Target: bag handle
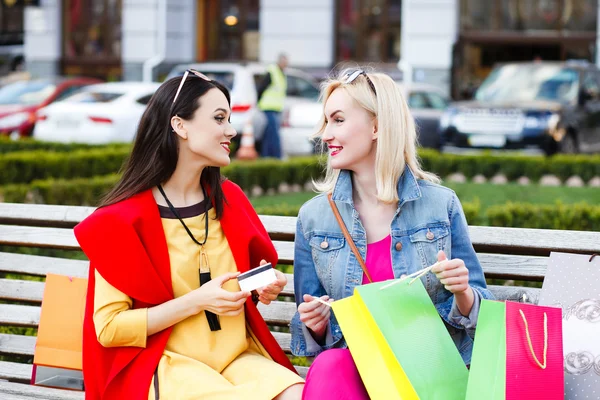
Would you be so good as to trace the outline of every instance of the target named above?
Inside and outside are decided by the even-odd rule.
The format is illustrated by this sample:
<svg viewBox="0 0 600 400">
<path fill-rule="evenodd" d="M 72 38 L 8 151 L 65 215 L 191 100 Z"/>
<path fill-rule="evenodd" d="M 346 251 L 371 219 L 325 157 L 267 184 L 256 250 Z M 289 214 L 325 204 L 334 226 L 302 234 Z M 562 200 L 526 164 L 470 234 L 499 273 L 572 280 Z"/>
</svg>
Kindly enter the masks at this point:
<svg viewBox="0 0 600 400">
<path fill-rule="evenodd" d="M 525 326 L 527 341 L 528 341 L 529 349 L 537 365 L 542 369 L 546 369 L 547 363 L 547 356 L 548 338 L 547 319 L 547 315 L 544 311 L 544 342 L 543 359 L 543 363 L 540 362 L 534 352 L 530 335 L 526 318 L 523 311 L 520 308 L 519 310 Z"/>
<path fill-rule="evenodd" d="M 345 238 L 350 245 L 351 249 L 358 261 L 370 284 L 373 282 L 365 264 L 365 263 L 358 250 L 345 225 L 343 220 L 335 203 L 332 199 L 332 195 L 330 192 L 328 195 L 328 200 L 332 210 L 341 229 Z"/>
</svg>

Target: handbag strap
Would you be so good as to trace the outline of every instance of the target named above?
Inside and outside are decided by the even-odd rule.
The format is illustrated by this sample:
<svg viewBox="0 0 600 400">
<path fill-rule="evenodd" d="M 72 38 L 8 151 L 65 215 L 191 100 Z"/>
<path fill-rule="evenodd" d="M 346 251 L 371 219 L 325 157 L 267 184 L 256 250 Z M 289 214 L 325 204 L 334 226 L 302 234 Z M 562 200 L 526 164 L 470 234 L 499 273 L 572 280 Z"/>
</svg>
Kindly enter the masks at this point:
<svg viewBox="0 0 600 400">
<path fill-rule="evenodd" d="M 369 284 L 373 282 L 365 264 L 365 263 L 356 246 L 347 229 L 343 220 L 335 203 L 332 198 L 332 194 L 330 192 L 328 195 L 328 200 L 332 210 L 341 229 L 345 238 L 350 245 L 351 249 L 359 263 L 369 282 Z"/>
</svg>

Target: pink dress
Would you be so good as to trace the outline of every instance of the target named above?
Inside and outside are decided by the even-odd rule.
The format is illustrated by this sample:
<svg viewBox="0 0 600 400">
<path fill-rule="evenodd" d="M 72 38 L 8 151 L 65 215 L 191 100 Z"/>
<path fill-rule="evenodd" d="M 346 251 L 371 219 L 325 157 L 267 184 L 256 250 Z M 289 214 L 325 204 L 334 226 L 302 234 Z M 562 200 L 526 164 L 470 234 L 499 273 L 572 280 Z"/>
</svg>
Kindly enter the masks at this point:
<svg viewBox="0 0 600 400">
<path fill-rule="evenodd" d="M 357 400 L 370 399 L 348 349 L 331 349 L 320 354 L 313 362 L 308 372 L 303 393 L 303 400 L 310 400 L 314 399 L 323 400 Z M 391 235 L 381 240 L 367 245 L 367 252 L 366 265 L 373 282 L 379 282 L 394 278 L 391 257 Z M 363 284 L 369 283 L 365 273 L 363 275 Z"/>
</svg>

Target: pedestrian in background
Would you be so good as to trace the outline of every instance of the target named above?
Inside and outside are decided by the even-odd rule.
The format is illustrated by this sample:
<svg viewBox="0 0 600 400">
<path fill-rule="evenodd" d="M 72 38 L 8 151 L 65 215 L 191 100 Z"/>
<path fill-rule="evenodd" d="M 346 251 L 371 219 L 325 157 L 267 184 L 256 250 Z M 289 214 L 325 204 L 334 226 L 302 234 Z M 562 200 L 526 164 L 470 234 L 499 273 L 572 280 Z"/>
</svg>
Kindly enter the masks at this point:
<svg viewBox="0 0 600 400">
<path fill-rule="evenodd" d="M 277 63 L 268 66 L 266 75 L 258 89 L 258 108 L 265 113 L 267 121 L 262 141 L 261 156 L 278 158 L 282 158 L 281 143 L 279 131 L 281 118 L 281 113 L 284 107 L 287 85 L 285 71 L 288 65 L 288 57 L 284 54 L 279 54 Z"/>
</svg>

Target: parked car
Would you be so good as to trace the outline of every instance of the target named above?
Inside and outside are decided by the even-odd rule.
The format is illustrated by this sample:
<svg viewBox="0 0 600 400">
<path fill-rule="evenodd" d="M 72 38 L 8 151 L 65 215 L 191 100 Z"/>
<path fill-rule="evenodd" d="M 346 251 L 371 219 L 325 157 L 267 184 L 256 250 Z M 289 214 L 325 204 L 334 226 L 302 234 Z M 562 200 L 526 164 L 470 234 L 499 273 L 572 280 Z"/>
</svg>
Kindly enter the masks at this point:
<svg viewBox="0 0 600 400">
<path fill-rule="evenodd" d="M 238 133 L 237 141 L 239 140 L 245 124 L 251 120 L 256 140 L 261 140 L 266 122 L 264 114 L 257 111 L 257 87 L 265 76 L 267 69 L 265 65 L 254 63 L 243 64 L 233 63 L 201 63 L 199 64 L 184 64 L 178 65 L 172 69 L 166 79 L 183 75 L 186 69 L 192 68 L 221 83 L 229 89 L 231 94 L 232 110 L 231 123 Z M 288 109 L 294 104 L 305 102 L 314 102 L 318 99 L 319 93 L 318 83 L 309 75 L 295 68 L 286 68 L 287 84 L 287 95 L 284 108 Z"/>
<path fill-rule="evenodd" d="M 85 86 L 101 82 L 100 80 L 91 78 L 54 78 L 15 82 L 0 88 L 0 135 L 9 135 L 14 139 L 31 135 L 36 122 L 36 114 L 39 109 L 68 96 Z"/>
<path fill-rule="evenodd" d="M 114 82 L 88 86 L 62 101 L 56 102 L 38 112 L 38 122 L 35 128 L 34 137 L 42 141 L 73 142 L 96 144 L 116 142 L 133 142 L 140 119 L 151 97 L 161 84 L 155 83 L 133 82 Z"/>
<path fill-rule="evenodd" d="M 473 101 L 452 103 L 442 119 L 440 130 L 441 140 L 445 146 L 513 149 L 532 148 L 541 150 L 549 155 L 558 152 L 571 153 L 600 151 L 600 71 L 595 65 L 584 61 L 568 61 L 564 62 L 546 62 L 512 63 L 497 66 L 484 81 L 475 94 Z"/>
<path fill-rule="evenodd" d="M 421 147 L 439 148 L 439 122 L 449 102 L 445 94 L 435 86 L 416 83 L 407 85 L 400 82 L 396 82 L 407 100 L 417 126 L 417 133 Z M 289 112 L 284 113 L 283 124 L 281 132 L 284 153 L 288 155 L 305 155 L 320 151 L 320 144 L 311 142 L 310 137 L 316 131 L 317 125 L 322 115 L 322 104 L 315 101 L 311 103 L 297 104 L 290 108 Z"/>
</svg>

